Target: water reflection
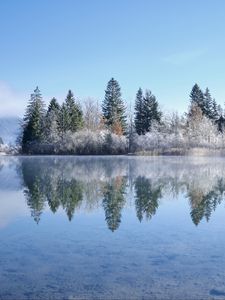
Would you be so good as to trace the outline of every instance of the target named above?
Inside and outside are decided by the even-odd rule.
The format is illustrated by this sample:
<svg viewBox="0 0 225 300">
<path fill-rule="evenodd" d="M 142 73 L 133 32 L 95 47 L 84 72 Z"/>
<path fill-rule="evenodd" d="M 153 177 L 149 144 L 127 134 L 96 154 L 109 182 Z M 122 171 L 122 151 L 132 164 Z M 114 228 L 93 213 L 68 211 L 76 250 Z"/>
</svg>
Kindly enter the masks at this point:
<svg viewBox="0 0 225 300">
<path fill-rule="evenodd" d="M 224 197 L 225 186 L 225 182 L 224 178 L 217 178 L 214 185 L 213 186 L 208 192 L 204 193 L 204 192 L 201 188 L 188 190 L 187 195 L 190 201 L 191 207 L 191 216 L 192 220 L 195 225 L 198 225 L 204 216 L 205 218 L 208 222 L 212 213 L 216 209 L 217 205 L 221 203 L 223 201 Z"/>
<path fill-rule="evenodd" d="M 101 208 L 104 210 L 106 224 L 111 231 L 117 230 L 121 223 L 124 206 L 130 206 L 135 207 L 137 217 L 139 221 L 151 219 L 157 212 L 163 199 L 176 199 L 183 196 L 188 199 L 190 206 L 190 216 L 194 224 L 198 225 L 204 217 L 207 222 L 218 205 L 224 200 L 225 182 L 225 164 L 222 159 L 200 158 L 196 159 L 180 158 L 143 158 L 121 157 L 26 157 L 22 158 L 0 158 L 0 178 L 6 174 L 13 178 L 12 172 L 16 170 L 17 177 L 16 190 L 19 182 L 32 216 L 36 223 L 40 222 L 42 213 L 48 206 L 54 214 L 61 207 L 65 212 L 70 222 L 80 209 L 90 211 Z M 0 184 L 0 191 L 5 188 L 4 179 Z"/>
<path fill-rule="evenodd" d="M 108 182 L 104 184 L 103 191 L 103 199 L 102 203 L 105 213 L 105 219 L 107 223 L 109 229 L 112 231 L 116 230 L 119 226 L 121 221 L 121 212 L 124 206 L 126 201 L 125 197 L 126 191 L 127 177 L 117 176 L 116 177 L 112 179 Z"/>
<path fill-rule="evenodd" d="M 159 200 L 162 196 L 162 185 L 160 184 L 152 184 L 151 179 L 148 179 L 144 177 L 139 176 L 135 181 L 135 204 L 137 216 L 140 222 L 141 222 L 145 215 L 146 219 L 151 219 L 151 217 L 155 214 L 157 209 L 159 205 Z"/>
</svg>

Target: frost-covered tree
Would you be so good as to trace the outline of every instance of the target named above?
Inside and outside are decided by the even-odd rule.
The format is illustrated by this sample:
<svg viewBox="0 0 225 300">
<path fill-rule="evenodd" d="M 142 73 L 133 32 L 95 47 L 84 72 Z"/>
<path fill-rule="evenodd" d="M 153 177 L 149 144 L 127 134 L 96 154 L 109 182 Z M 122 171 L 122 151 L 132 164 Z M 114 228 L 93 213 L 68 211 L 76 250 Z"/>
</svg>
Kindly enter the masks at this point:
<svg viewBox="0 0 225 300">
<path fill-rule="evenodd" d="M 98 104 L 98 102 L 91 98 L 87 98 L 84 102 L 84 109 L 83 107 L 84 113 L 84 127 L 89 130 L 94 131 L 100 129 L 101 125 L 101 116 Z"/>
<path fill-rule="evenodd" d="M 26 111 L 23 121 L 22 145 L 22 149 L 24 153 L 29 152 L 29 146 L 33 143 L 37 143 L 41 141 L 43 137 L 43 126 L 45 114 L 45 108 L 40 91 L 38 87 L 37 86 L 30 98 Z"/>
<path fill-rule="evenodd" d="M 188 142 L 190 147 L 196 147 L 200 146 L 201 147 L 206 146 L 212 147 L 216 146 L 217 138 L 217 129 L 215 125 L 210 119 L 203 115 L 202 111 L 198 105 L 194 104 L 190 106 L 190 111 L 188 115 L 186 131 L 188 138 Z"/>
<path fill-rule="evenodd" d="M 104 120 L 106 125 L 112 132 L 117 133 L 117 132 L 122 133 L 120 132 L 125 133 L 127 127 L 126 120 L 126 110 L 124 102 L 122 99 L 121 94 L 121 89 L 118 82 L 113 78 L 108 82 L 105 92 L 105 96 L 104 100 L 102 104 L 102 111 Z"/>
<path fill-rule="evenodd" d="M 49 104 L 47 112 L 45 119 L 45 141 L 51 142 L 49 143 L 56 142 L 59 138 L 59 130 L 58 126 L 60 111 L 60 106 L 56 99 L 57 98 L 52 98 L 52 99 Z"/>
<path fill-rule="evenodd" d="M 219 132 L 224 133 L 225 131 L 225 119 L 223 115 L 221 115 L 218 120 L 215 121 L 216 124 Z"/>
<path fill-rule="evenodd" d="M 165 114 L 162 120 L 162 123 L 160 131 L 164 134 L 164 140 L 166 145 L 167 143 L 167 148 L 171 147 L 172 148 L 174 147 L 181 148 L 185 145 L 184 134 L 186 120 L 185 120 L 184 116 L 179 116 L 177 112 L 173 112 L 172 114 Z"/>
<path fill-rule="evenodd" d="M 133 114 L 131 110 L 131 106 L 130 105 L 130 109 L 128 121 L 128 131 L 127 135 L 128 145 L 128 151 L 129 153 L 133 152 L 133 149 L 134 141 L 136 137 L 136 133 L 135 124 L 133 118 Z"/>
</svg>

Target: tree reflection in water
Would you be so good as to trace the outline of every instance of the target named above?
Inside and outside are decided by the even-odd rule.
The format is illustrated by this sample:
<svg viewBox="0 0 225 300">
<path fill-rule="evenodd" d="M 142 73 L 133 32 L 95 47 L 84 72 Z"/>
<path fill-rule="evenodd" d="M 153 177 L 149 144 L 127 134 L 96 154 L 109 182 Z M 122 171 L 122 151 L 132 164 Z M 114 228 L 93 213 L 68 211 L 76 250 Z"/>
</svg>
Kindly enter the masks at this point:
<svg viewBox="0 0 225 300">
<path fill-rule="evenodd" d="M 126 185 L 127 179 L 126 177 L 116 176 L 118 177 L 114 178 L 104 185 L 103 192 L 103 202 L 102 202 L 105 213 L 105 217 L 108 227 L 111 231 L 115 231 L 119 226 L 121 221 L 121 212 L 124 206 L 126 201 L 125 197 L 126 189 Z"/>
<path fill-rule="evenodd" d="M 151 219 L 151 217 L 155 214 L 157 209 L 159 205 L 159 200 L 162 196 L 161 189 L 162 191 L 162 189 L 161 185 L 155 185 L 151 183 L 151 179 L 147 179 L 144 177 L 139 176 L 135 181 L 135 204 L 137 216 L 140 222 L 142 221 L 144 214 L 146 218 L 147 219 Z"/>
<path fill-rule="evenodd" d="M 118 230 L 121 221 L 123 208 L 127 205 L 134 205 L 137 217 L 140 222 L 144 219 L 150 220 L 157 212 L 160 207 L 160 198 L 177 198 L 181 195 L 185 195 L 188 199 L 190 204 L 190 215 L 194 224 L 198 225 L 204 217 L 208 222 L 212 213 L 224 199 L 225 183 L 225 167 L 219 160 L 212 162 L 206 159 L 192 160 L 177 158 L 170 159 L 162 158 L 155 159 L 149 158 L 93 157 L 74 158 L 70 157 L 37 157 L 19 159 L 18 171 L 22 179 L 24 194 L 32 216 L 37 224 L 40 220 L 41 214 L 47 205 L 54 214 L 61 207 L 66 213 L 70 222 L 78 209 L 91 210 L 102 207 L 105 213 L 105 218 L 108 228 L 112 231 Z"/>
</svg>

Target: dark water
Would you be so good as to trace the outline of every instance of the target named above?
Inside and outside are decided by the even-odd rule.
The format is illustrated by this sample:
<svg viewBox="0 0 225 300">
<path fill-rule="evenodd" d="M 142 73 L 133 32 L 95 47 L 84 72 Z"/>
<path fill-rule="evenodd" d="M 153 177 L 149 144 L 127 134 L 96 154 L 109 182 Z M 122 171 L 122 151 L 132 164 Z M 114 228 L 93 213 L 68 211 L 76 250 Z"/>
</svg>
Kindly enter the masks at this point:
<svg viewBox="0 0 225 300">
<path fill-rule="evenodd" d="M 154 158 L 114 157 L 40 157 L 30 158 L 1 157 L 0 162 L 0 299 L 225 299 L 225 158 L 178 158 L 174 157 Z"/>
</svg>

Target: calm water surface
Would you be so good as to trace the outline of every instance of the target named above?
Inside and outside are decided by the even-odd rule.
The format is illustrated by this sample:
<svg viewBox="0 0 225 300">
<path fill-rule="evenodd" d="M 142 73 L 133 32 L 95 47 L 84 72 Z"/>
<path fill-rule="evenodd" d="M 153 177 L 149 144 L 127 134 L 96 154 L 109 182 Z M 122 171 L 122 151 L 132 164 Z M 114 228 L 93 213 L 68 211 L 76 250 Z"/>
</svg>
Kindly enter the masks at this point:
<svg viewBox="0 0 225 300">
<path fill-rule="evenodd" d="M 225 298 L 225 158 L 186 158 L 182 157 L 144 158 L 122 157 L 0 157 L 0 299 L 221 299 Z"/>
</svg>

